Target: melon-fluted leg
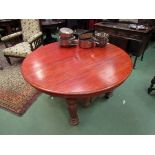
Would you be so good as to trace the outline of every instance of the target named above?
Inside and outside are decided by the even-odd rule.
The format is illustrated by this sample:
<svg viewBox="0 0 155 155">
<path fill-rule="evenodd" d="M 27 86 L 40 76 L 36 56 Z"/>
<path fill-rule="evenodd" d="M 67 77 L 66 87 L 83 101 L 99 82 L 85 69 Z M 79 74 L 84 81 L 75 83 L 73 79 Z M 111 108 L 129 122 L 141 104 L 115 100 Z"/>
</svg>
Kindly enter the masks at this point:
<svg viewBox="0 0 155 155">
<path fill-rule="evenodd" d="M 82 98 L 80 102 L 81 106 L 85 108 L 89 107 L 92 102 L 92 97 L 85 97 L 87 98 Z"/>
<path fill-rule="evenodd" d="M 105 96 L 103 96 L 107 99 L 109 99 L 112 95 L 113 91 L 112 91 L 105 93 Z"/>
<path fill-rule="evenodd" d="M 77 113 L 77 100 L 75 99 L 67 98 L 68 108 L 68 109 L 70 116 L 70 123 L 71 125 L 75 125 L 79 124 L 79 119 Z"/>
</svg>

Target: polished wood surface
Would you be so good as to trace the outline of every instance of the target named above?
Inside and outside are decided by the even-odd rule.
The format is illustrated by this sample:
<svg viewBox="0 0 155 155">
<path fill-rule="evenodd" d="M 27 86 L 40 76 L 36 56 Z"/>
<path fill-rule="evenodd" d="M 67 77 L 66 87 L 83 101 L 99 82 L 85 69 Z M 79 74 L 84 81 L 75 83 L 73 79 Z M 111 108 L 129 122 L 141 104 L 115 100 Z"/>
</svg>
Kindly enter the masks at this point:
<svg viewBox="0 0 155 155">
<path fill-rule="evenodd" d="M 56 42 L 47 45 L 39 48 L 32 53 L 26 57 L 21 67 L 22 73 L 26 81 L 36 88 L 46 93 L 51 95 L 58 96 L 66 98 L 68 105 L 68 109 L 70 116 L 70 122 L 72 125 L 76 125 L 80 122 L 77 113 L 78 99 L 82 99 L 87 102 L 81 105 L 87 107 L 92 96 L 96 96 L 102 93 L 106 93 L 110 92 L 124 82 L 130 74 L 132 70 L 132 63 L 130 58 L 126 52 L 112 44 L 108 44 L 103 48 L 97 48 L 83 49 L 78 46 L 77 47 L 65 48 L 60 47 L 58 43 Z"/>
<path fill-rule="evenodd" d="M 103 92 L 107 92 L 112 89 L 120 85 L 130 74 L 132 69 L 132 65 L 130 57 L 121 49 L 109 43 L 105 48 L 100 48 L 82 49 L 78 47 L 66 48 L 59 47 L 59 43 L 53 43 L 46 46 L 41 47 L 36 50 L 25 59 L 22 65 L 22 72 L 25 79 L 27 81 L 33 86 L 41 90 L 54 95 L 59 95 L 65 97 L 75 97 L 81 95 L 86 95 L 99 93 Z"/>
</svg>

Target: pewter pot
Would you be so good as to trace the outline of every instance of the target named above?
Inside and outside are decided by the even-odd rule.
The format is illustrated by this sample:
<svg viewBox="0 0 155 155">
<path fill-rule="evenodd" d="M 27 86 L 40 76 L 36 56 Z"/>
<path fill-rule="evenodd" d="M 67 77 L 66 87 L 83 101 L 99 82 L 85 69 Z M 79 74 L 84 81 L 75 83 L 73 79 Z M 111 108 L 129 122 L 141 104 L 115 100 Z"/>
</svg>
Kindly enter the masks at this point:
<svg viewBox="0 0 155 155">
<path fill-rule="evenodd" d="M 75 40 L 75 36 L 71 37 L 73 38 L 60 39 L 59 42 L 60 46 L 64 47 L 68 47 L 75 46 L 78 44 L 76 38 Z"/>
<path fill-rule="evenodd" d="M 91 48 L 95 47 L 95 44 L 93 39 L 79 39 L 79 47 L 82 48 Z"/>
<path fill-rule="evenodd" d="M 73 30 L 69 28 L 67 28 L 63 27 L 65 28 L 60 28 L 59 33 L 59 35 L 61 39 L 72 38 L 73 36 Z"/>
</svg>

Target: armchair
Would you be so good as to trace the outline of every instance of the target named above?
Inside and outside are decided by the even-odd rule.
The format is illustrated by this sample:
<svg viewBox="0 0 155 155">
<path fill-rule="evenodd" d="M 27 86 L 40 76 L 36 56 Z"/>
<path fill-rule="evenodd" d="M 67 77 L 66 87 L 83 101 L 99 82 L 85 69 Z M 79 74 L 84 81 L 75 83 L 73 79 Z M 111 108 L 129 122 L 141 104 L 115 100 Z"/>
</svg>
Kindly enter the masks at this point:
<svg viewBox="0 0 155 155">
<path fill-rule="evenodd" d="M 1 39 L 4 43 L 6 47 L 3 51 L 4 55 L 5 56 L 8 63 L 11 64 L 10 58 L 8 57 L 20 57 L 24 58 L 25 57 L 37 48 L 42 45 L 43 41 L 43 38 L 42 33 L 40 30 L 40 24 L 38 19 L 21 19 L 21 25 L 22 31 L 18 32 L 2 37 Z M 21 36 L 23 41 L 21 42 L 20 43 L 21 38 L 20 40 Z"/>
</svg>

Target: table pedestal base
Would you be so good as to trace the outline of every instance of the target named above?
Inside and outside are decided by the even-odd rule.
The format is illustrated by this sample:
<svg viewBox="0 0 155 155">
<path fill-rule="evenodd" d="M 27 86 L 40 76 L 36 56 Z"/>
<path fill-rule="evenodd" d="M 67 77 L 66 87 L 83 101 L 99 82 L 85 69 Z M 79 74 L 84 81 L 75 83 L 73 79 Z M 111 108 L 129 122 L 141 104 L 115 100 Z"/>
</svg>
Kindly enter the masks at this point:
<svg viewBox="0 0 155 155">
<path fill-rule="evenodd" d="M 68 109 L 70 116 L 70 123 L 71 125 L 75 125 L 79 124 L 79 120 L 77 112 L 77 106 L 79 99 L 68 98 L 66 99 L 68 104 Z M 93 98 L 89 97 L 86 97 L 88 98 L 81 98 L 80 103 L 81 106 L 85 108 L 89 107 L 90 103 L 91 103 L 91 99 Z"/>
<path fill-rule="evenodd" d="M 105 96 L 103 96 L 107 99 L 109 99 L 112 95 L 113 92 L 112 91 L 110 92 L 105 93 Z"/>
<path fill-rule="evenodd" d="M 92 99 L 94 98 L 90 97 L 86 97 L 82 98 L 78 98 L 80 99 L 74 98 L 66 98 L 68 106 L 68 110 L 70 115 L 70 124 L 74 126 L 79 124 L 79 120 L 77 112 L 77 107 L 78 103 L 84 108 L 85 108 L 89 107 L 92 102 Z M 105 96 L 103 96 L 107 99 L 109 99 L 112 95 L 113 91 L 112 91 L 105 93 Z"/>
<path fill-rule="evenodd" d="M 86 108 L 90 106 L 92 99 L 91 97 L 86 97 L 88 98 L 82 98 L 81 102 L 80 100 L 80 105 L 84 108 Z"/>
</svg>

